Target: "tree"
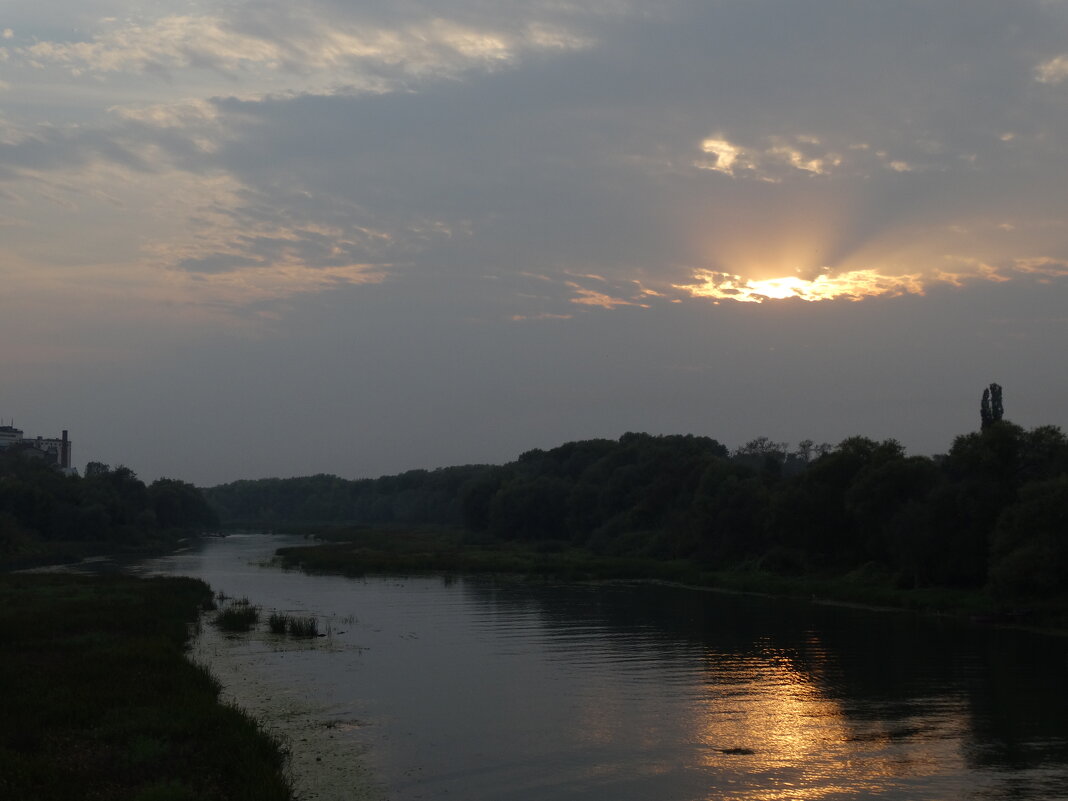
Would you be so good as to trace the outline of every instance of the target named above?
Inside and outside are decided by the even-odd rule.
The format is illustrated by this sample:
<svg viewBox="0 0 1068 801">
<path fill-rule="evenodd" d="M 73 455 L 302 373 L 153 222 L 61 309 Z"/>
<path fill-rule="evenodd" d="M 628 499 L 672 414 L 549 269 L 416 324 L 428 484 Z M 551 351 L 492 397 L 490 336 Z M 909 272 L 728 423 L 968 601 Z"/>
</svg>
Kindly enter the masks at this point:
<svg viewBox="0 0 1068 801">
<path fill-rule="evenodd" d="M 783 442 L 776 442 L 765 436 L 760 436 L 746 443 L 737 449 L 731 454 L 731 458 L 736 462 L 757 471 L 762 471 L 772 476 L 780 475 L 783 465 L 787 462 L 789 445 Z"/>
<path fill-rule="evenodd" d="M 995 423 L 1002 420 L 1004 412 L 1002 398 L 1002 388 L 996 383 L 991 383 L 988 388 L 984 389 L 981 401 L 981 428 L 986 429 Z"/>
<path fill-rule="evenodd" d="M 164 528 L 202 528 L 217 525 L 218 517 L 208 504 L 201 492 L 192 484 L 174 479 L 160 478 L 151 484 L 147 490 L 149 502 L 159 525 Z"/>
<path fill-rule="evenodd" d="M 996 592 L 1008 597 L 1049 596 L 1062 591 L 1067 587 L 1068 545 L 1064 534 L 1068 525 L 1068 475 L 1056 479 L 1029 484 L 1021 490 L 1019 500 L 1001 514 L 991 539 L 991 582 Z"/>
</svg>

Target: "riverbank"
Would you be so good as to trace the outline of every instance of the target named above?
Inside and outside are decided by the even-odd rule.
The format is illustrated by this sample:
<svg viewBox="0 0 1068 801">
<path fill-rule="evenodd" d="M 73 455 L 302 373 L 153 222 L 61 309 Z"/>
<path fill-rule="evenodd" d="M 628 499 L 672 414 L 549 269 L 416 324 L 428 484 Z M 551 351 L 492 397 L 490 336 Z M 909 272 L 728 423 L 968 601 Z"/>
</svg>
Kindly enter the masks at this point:
<svg viewBox="0 0 1068 801">
<path fill-rule="evenodd" d="M 176 550 L 198 535 L 195 530 L 181 529 L 170 529 L 139 533 L 138 537 L 122 542 L 107 540 L 70 540 L 48 541 L 25 538 L 5 549 L 0 549 L 0 573 L 75 564 L 94 559 L 123 560 L 130 561 L 154 557 Z"/>
<path fill-rule="evenodd" d="M 1059 600 L 1025 607 L 1002 603 L 981 590 L 934 587 L 904 588 L 896 585 L 892 577 L 874 568 L 864 568 L 841 574 L 782 575 L 748 565 L 712 570 L 693 561 L 630 557 L 604 556 L 556 542 L 524 543 L 470 540 L 461 530 L 445 529 L 415 530 L 323 527 L 303 532 L 320 543 L 278 549 L 276 558 L 283 567 L 314 573 L 347 575 L 444 573 L 501 574 L 566 581 L 600 581 L 623 580 L 661 581 L 698 588 L 795 598 L 816 602 L 848 604 L 880 609 L 897 609 L 965 617 L 984 623 L 1032 627 L 1059 634 L 1068 630 L 1068 610 Z"/>
<path fill-rule="evenodd" d="M 382 801 L 386 797 L 374 774 L 363 759 L 365 747 L 357 743 L 354 736 L 363 724 L 331 708 L 312 703 L 308 686 L 283 681 L 268 667 L 272 656 L 296 656 L 311 649 L 328 650 L 332 648 L 331 637 L 307 640 L 286 638 L 266 632 L 262 626 L 238 637 L 229 635 L 213 626 L 204 626 L 193 642 L 191 657 L 195 663 L 205 666 L 220 683 L 222 702 L 235 706 L 253 717 L 264 731 L 277 740 L 288 745 L 287 774 L 297 801 Z"/>
<path fill-rule="evenodd" d="M 0 576 L 0 687 L 5 687 L 5 713 L 0 718 L 0 797 L 44 801 L 131 799 L 135 801 L 288 801 L 293 797 L 284 770 L 284 753 L 278 741 L 264 733 L 248 715 L 219 701 L 219 683 L 206 669 L 186 659 L 191 628 L 212 598 L 210 587 L 196 579 L 52 574 L 11 574 Z"/>
</svg>

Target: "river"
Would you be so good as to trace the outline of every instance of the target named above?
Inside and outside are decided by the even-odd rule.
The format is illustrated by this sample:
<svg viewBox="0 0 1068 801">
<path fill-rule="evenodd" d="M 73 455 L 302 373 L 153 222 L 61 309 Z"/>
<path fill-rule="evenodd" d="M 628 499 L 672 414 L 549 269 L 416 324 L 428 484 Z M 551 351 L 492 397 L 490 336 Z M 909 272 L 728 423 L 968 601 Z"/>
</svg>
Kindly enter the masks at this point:
<svg viewBox="0 0 1068 801">
<path fill-rule="evenodd" d="M 1068 799 L 1068 640 L 1024 632 L 978 627 L 954 620 L 652 585 L 581 585 L 454 577 L 348 579 L 280 570 L 267 564 L 275 548 L 298 540 L 270 535 L 238 535 L 201 542 L 192 550 L 143 564 L 139 572 L 194 575 L 229 596 L 245 596 L 264 609 L 315 615 L 329 635 L 304 643 L 260 631 L 228 639 L 207 627 L 196 647 L 232 697 L 292 742 L 294 772 L 301 798 L 496 801 L 756 801 L 822 799 Z"/>
</svg>

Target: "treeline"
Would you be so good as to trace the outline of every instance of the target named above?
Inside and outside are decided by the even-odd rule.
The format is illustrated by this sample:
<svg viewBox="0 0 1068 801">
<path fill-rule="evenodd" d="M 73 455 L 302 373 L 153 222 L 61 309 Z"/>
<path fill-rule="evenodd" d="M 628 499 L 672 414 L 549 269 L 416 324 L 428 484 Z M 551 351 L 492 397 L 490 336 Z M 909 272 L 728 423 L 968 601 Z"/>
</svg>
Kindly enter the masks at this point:
<svg viewBox="0 0 1068 801">
<path fill-rule="evenodd" d="M 605 553 L 693 559 L 710 566 L 751 564 L 779 573 L 847 572 L 860 568 L 893 580 L 900 586 L 990 587 L 1005 596 L 1052 596 L 1068 589 L 1068 439 L 1057 427 L 1045 426 L 1029 430 L 999 419 L 978 432 L 957 437 L 948 453 L 939 457 L 907 456 L 900 443 L 852 436 L 833 448 L 807 446 L 792 453 L 768 440 L 757 440 L 732 454 L 711 438 L 626 434 L 618 441 L 573 442 L 552 450 L 527 452 L 516 462 L 485 473 L 464 495 L 465 520 L 470 528 L 498 538 L 559 539 Z"/>
<path fill-rule="evenodd" d="M 618 440 L 574 441 L 550 450 L 532 450 L 503 466 L 472 466 L 413 472 L 374 480 L 346 481 L 332 476 L 238 482 L 205 491 L 224 519 L 278 523 L 319 521 L 373 524 L 460 524 L 480 537 L 581 547 L 605 555 L 692 560 L 711 569 L 747 565 L 783 574 L 844 573 L 858 570 L 902 587 L 988 587 L 1005 597 L 1050 596 L 1068 592 L 1068 438 L 1055 426 L 1027 430 L 997 417 L 977 432 L 957 437 L 947 454 L 934 457 L 908 456 L 897 441 L 851 437 L 833 447 L 806 442 L 793 449 L 762 437 L 732 452 L 712 438 L 627 433 Z"/>
<path fill-rule="evenodd" d="M 90 462 L 85 476 L 67 475 L 42 461 L 18 452 L 0 452 L 0 558 L 6 559 L 34 551 L 40 543 L 85 542 L 136 544 L 166 530 L 204 528 L 217 525 L 217 516 L 198 489 L 191 484 L 176 479 L 160 479 L 146 486 L 131 469 Z"/>
<path fill-rule="evenodd" d="M 416 470 L 375 479 L 347 480 L 327 474 L 285 479 L 242 480 L 205 489 L 205 496 L 224 522 L 233 526 L 271 526 L 298 523 L 357 523 L 373 525 L 463 525 L 462 500 L 464 488 L 491 468 L 487 466 L 462 466 L 431 470 Z"/>
</svg>

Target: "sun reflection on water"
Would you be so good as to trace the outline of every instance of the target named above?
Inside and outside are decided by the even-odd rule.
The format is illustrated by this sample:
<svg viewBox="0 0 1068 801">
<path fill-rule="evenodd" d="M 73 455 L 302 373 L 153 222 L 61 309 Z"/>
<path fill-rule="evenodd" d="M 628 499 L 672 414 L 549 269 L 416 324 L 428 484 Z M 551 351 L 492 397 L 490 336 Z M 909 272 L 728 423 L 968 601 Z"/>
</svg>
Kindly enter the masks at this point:
<svg viewBox="0 0 1068 801">
<path fill-rule="evenodd" d="M 710 652 L 706 657 L 708 680 L 706 696 L 695 706 L 694 735 L 701 766 L 717 777 L 708 801 L 804 801 L 829 798 L 861 798 L 885 794 L 891 787 L 907 795 L 907 783 L 918 779 L 929 783 L 941 777 L 950 786 L 966 768 L 958 743 L 964 725 L 960 709 L 944 707 L 944 699 L 936 704 L 935 716 L 923 715 L 923 719 L 877 718 L 866 720 L 853 714 L 822 685 L 820 659 L 825 656 L 816 641 L 806 653 L 804 669 L 799 668 L 794 655 L 768 648 L 757 654 L 741 655 Z"/>
</svg>

